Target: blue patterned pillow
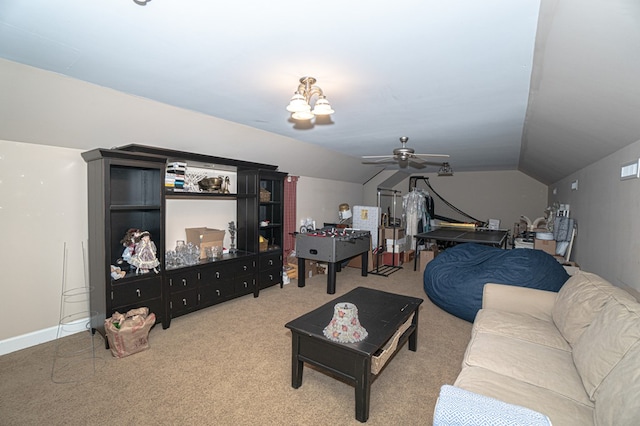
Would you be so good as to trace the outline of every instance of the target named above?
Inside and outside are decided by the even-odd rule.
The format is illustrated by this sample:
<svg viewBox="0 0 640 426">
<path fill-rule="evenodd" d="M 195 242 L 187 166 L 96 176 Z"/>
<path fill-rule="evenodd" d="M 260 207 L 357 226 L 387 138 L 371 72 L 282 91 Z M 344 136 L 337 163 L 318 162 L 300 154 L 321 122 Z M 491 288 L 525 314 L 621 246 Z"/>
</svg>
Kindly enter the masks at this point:
<svg viewBox="0 0 640 426">
<path fill-rule="evenodd" d="M 506 403 L 502 401 L 445 384 L 441 388 L 439 397 L 435 408 L 433 426 L 523 426 L 551 426 L 551 422 L 547 416 L 533 410 L 520 406 Z"/>
</svg>

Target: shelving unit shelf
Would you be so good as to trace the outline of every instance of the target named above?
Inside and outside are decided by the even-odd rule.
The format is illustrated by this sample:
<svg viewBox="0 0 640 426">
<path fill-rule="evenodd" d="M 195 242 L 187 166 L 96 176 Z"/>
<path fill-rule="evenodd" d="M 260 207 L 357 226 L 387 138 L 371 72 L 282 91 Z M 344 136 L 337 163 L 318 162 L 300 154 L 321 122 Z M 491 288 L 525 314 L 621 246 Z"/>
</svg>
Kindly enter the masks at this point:
<svg viewBox="0 0 640 426">
<path fill-rule="evenodd" d="M 95 149 L 81 154 L 88 166 L 89 240 L 89 278 L 94 290 L 91 296 L 91 310 L 98 312 L 91 325 L 92 329 L 104 335 L 104 320 L 116 311 L 124 313 L 130 309 L 147 306 L 164 328 L 168 328 L 173 318 L 235 298 L 251 294 L 258 298 L 260 289 L 279 284 L 282 288 L 283 244 L 283 189 L 286 173 L 277 171 L 277 166 L 140 145 L 127 145 L 112 149 Z M 202 259 L 194 265 L 166 269 L 165 264 L 165 251 L 168 247 L 166 231 L 168 222 L 166 200 L 174 202 L 235 202 L 236 251 L 215 260 Z M 123 237 L 131 227 L 149 232 L 157 249 L 158 267 L 145 273 L 131 269 L 122 259 L 124 252 Z M 233 180 L 225 193 L 202 191 L 192 185 L 182 190 L 182 182 L 174 190 L 175 164 L 192 166 L 213 177 L 217 173 L 231 175 Z M 120 265 L 125 275 L 114 279 L 111 266 Z M 269 201 L 260 201 L 260 188 L 267 189 L 272 195 Z M 260 241 L 265 239 L 269 242 L 264 251 Z"/>
</svg>

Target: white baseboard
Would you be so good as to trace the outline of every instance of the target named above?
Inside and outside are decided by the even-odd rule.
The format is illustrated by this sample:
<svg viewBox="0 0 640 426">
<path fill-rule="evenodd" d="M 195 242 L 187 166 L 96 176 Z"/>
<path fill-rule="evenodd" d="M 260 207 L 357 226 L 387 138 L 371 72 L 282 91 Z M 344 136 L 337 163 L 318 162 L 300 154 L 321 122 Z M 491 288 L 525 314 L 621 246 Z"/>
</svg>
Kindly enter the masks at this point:
<svg viewBox="0 0 640 426">
<path fill-rule="evenodd" d="M 85 318 L 63 325 L 51 327 L 0 341 L 0 356 L 24 349 L 54 340 L 59 337 L 63 337 L 81 332 L 87 330 L 87 325 L 90 320 L 89 318 Z"/>
</svg>

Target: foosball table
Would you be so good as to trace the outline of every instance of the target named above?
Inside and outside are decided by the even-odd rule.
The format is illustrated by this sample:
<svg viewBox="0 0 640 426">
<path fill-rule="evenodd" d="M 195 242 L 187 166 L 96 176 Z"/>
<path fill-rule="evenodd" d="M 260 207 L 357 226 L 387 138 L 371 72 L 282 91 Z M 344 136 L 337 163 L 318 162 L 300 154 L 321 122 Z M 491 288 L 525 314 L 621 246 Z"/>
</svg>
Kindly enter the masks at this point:
<svg viewBox="0 0 640 426">
<path fill-rule="evenodd" d="M 327 294 L 334 294 L 336 287 L 336 274 L 341 268 L 341 262 L 358 255 L 362 255 L 362 276 L 367 276 L 368 254 L 371 247 L 371 237 L 370 232 L 345 228 L 325 228 L 318 230 L 296 234 L 296 254 L 298 258 L 298 287 L 305 287 L 305 260 L 312 260 L 328 263 Z"/>
</svg>

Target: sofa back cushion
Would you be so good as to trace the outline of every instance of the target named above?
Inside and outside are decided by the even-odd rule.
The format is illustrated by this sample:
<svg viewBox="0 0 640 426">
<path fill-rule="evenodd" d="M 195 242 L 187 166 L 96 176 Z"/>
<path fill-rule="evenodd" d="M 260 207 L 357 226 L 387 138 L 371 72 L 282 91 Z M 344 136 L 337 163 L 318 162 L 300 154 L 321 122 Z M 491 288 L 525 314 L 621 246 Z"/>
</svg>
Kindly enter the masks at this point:
<svg viewBox="0 0 640 426">
<path fill-rule="evenodd" d="M 611 297 L 600 313 L 593 320 L 590 326 L 586 328 L 573 347 L 573 357 L 575 365 L 580 375 L 584 386 L 590 398 L 595 401 L 595 393 L 602 382 L 633 348 L 640 345 L 640 304 L 634 301 L 620 300 Z"/>
<path fill-rule="evenodd" d="M 595 393 L 595 410 L 594 420 L 597 425 L 637 425 L 640 418 L 640 343 L 637 343 L 622 359 L 618 364 L 602 382 Z"/>
<path fill-rule="evenodd" d="M 609 299 L 614 296 L 618 299 L 635 301 L 633 296 L 621 289 L 612 285 L 602 278 L 595 274 L 580 271 L 569 278 L 560 290 L 552 311 L 552 317 L 555 324 L 563 336 L 569 343 L 573 347 L 585 328 L 589 326 L 594 318 L 602 309 Z"/>
</svg>

